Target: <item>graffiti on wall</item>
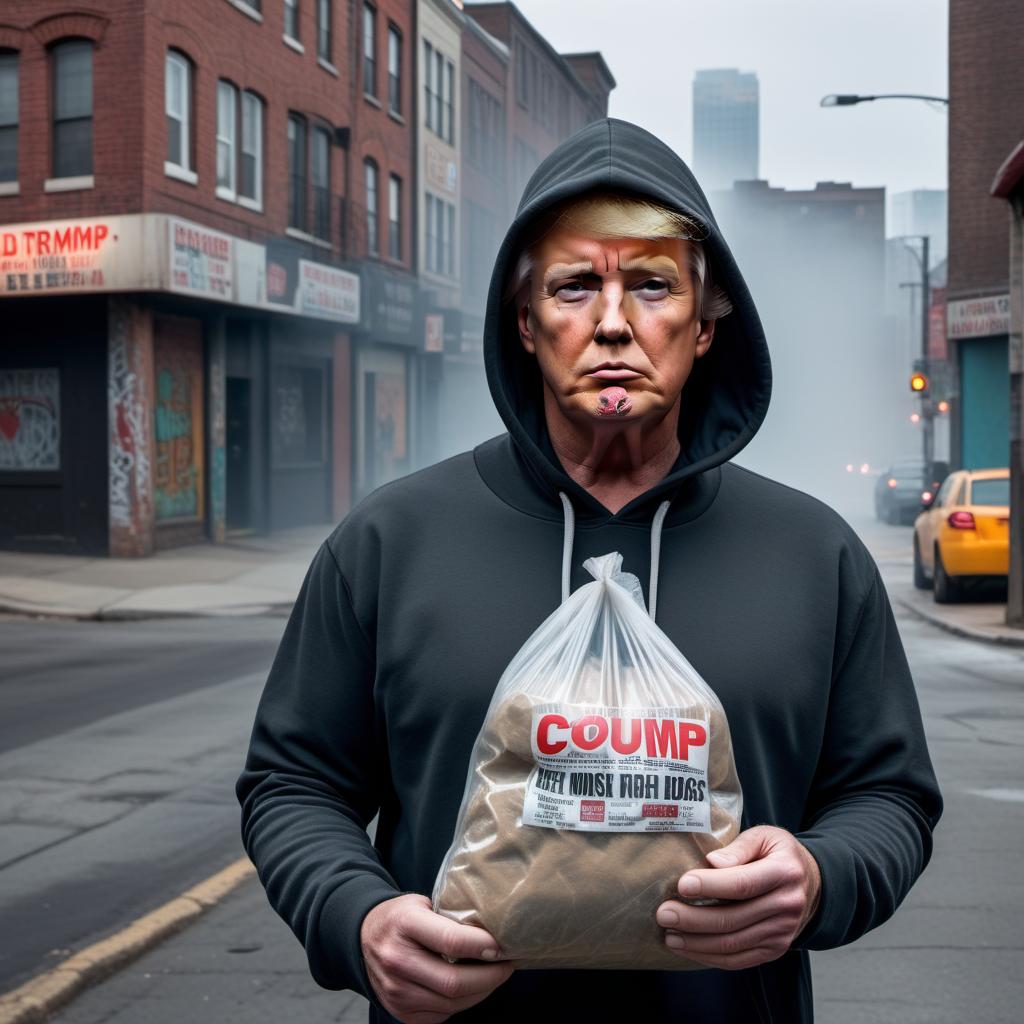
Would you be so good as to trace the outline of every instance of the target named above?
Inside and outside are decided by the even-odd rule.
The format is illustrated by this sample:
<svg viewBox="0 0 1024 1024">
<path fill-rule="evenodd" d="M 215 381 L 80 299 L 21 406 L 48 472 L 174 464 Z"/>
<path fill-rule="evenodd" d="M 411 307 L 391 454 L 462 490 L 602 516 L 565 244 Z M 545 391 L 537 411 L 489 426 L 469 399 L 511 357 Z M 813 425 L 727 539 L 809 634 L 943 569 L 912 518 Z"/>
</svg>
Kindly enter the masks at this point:
<svg viewBox="0 0 1024 1024">
<path fill-rule="evenodd" d="M 143 384 L 137 363 L 138 347 L 130 336 L 131 310 L 123 303 L 112 301 L 110 308 L 110 325 L 108 349 L 108 420 L 110 427 L 109 450 L 109 518 L 112 528 L 126 532 L 131 537 L 137 537 L 147 516 L 150 500 L 150 472 L 148 422 Z M 116 539 L 112 537 L 112 548 L 116 547 Z"/>
<path fill-rule="evenodd" d="M 59 391 L 60 377 L 58 368 L 14 369 L 0 370 L 0 470 L 14 470 L 43 471 L 60 469 L 60 414 Z"/>
<path fill-rule="evenodd" d="M 210 460 L 209 500 L 211 535 L 214 542 L 224 542 L 227 485 L 225 452 L 226 436 L 226 346 L 222 330 L 210 338 L 208 376 L 209 398 L 208 420 L 210 432 L 209 440 Z"/>
<path fill-rule="evenodd" d="M 157 357 L 158 369 L 156 379 L 155 434 L 156 471 L 155 476 L 155 512 L 157 519 L 199 516 L 200 511 L 197 457 L 193 435 L 193 422 L 197 411 L 193 407 L 193 381 L 188 367 L 176 362 L 168 366 L 161 358 L 162 353 L 158 350 Z"/>
</svg>

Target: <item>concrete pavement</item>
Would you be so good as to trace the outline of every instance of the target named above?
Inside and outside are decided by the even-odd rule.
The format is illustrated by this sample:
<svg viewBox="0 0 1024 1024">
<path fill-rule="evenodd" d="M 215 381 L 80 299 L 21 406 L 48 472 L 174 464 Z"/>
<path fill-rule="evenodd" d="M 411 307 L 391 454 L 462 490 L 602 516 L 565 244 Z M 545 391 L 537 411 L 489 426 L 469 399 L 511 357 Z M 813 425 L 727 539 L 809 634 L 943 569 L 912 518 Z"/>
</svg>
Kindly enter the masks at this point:
<svg viewBox="0 0 1024 1024">
<path fill-rule="evenodd" d="M 313 554 L 335 525 L 325 524 L 276 532 L 270 535 L 232 538 L 225 544 L 204 543 L 159 552 L 147 558 L 134 559 L 0 552 L 0 611 L 65 618 L 117 620 L 165 617 L 253 615 L 287 612 L 293 604 Z"/>
</svg>

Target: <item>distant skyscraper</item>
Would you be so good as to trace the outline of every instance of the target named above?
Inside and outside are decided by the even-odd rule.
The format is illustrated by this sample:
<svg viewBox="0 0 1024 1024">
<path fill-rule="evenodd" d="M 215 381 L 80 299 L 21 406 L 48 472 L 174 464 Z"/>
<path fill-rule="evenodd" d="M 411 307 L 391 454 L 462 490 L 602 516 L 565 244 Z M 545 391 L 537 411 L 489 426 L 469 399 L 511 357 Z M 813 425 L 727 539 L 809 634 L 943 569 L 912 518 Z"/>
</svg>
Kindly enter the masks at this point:
<svg viewBox="0 0 1024 1024">
<path fill-rule="evenodd" d="M 705 192 L 730 188 L 735 180 L 751 180 L 759 178 L 759 87 L 756 73 L 743 73 L 735 69 L 697 70 L 693 87 L 694 173 Z"/>
<path fill-rule="evenodd" d="M 943 189 L 918 189 L 911 191 L 891 194 L 888 237 L 908 235 L 928 235 L 930 239 L 929 252 L 929 262 L 933 268 L 943 261 L 947 254 L 947 191 Z"/>
</svg>

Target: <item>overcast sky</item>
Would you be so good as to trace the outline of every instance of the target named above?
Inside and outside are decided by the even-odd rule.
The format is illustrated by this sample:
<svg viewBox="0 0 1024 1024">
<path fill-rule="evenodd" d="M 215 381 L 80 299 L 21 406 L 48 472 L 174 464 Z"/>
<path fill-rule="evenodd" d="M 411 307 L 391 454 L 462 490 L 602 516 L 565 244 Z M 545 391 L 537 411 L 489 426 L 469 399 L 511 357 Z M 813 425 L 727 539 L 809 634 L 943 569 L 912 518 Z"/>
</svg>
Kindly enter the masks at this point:
<svg viewBox="0 0 1024 1024">
<path fill-rule="evenodd" d="M 760 87 L 760 177 L 785 188 L 813 188 L 817 180 L 851 181 L 856 187 L 886 187 L 889 193 L 918 188 L 946 188 L 946 109 L 916 101 L 889 100 L 831 109 L 818 106 L 823 94 L 905 92 L 947 96 L 947 0 L 626 0 L 513 0 L 525 16 L 561 52 L 600 50 L 618 83 L 611 95 L 609 114 L 640 124 L 670 144 L 689 164 L 692 156 L 692 82 L 697 69 L 733 67 L 757 73 Z"/>
</svg>

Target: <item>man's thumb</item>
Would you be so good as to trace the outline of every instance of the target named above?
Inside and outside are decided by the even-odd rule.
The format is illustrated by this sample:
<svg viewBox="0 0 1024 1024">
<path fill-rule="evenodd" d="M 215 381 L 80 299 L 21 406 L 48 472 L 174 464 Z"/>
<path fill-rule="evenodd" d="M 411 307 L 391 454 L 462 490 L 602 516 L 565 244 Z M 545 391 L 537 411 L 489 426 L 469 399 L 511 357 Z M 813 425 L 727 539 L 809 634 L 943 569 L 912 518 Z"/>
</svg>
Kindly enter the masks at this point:
<svg viewBox="0 0 1024 1024">
<path fill-rule="evenodd" d="M 707 854 L 707 859 L 713 867 L 728 867 L 748 863 L 759 858 L 763 849 L 763 837 L 756 829 L 749 829 L 739 834 L 731 843 L 720 849 Z"/>
</svg>

